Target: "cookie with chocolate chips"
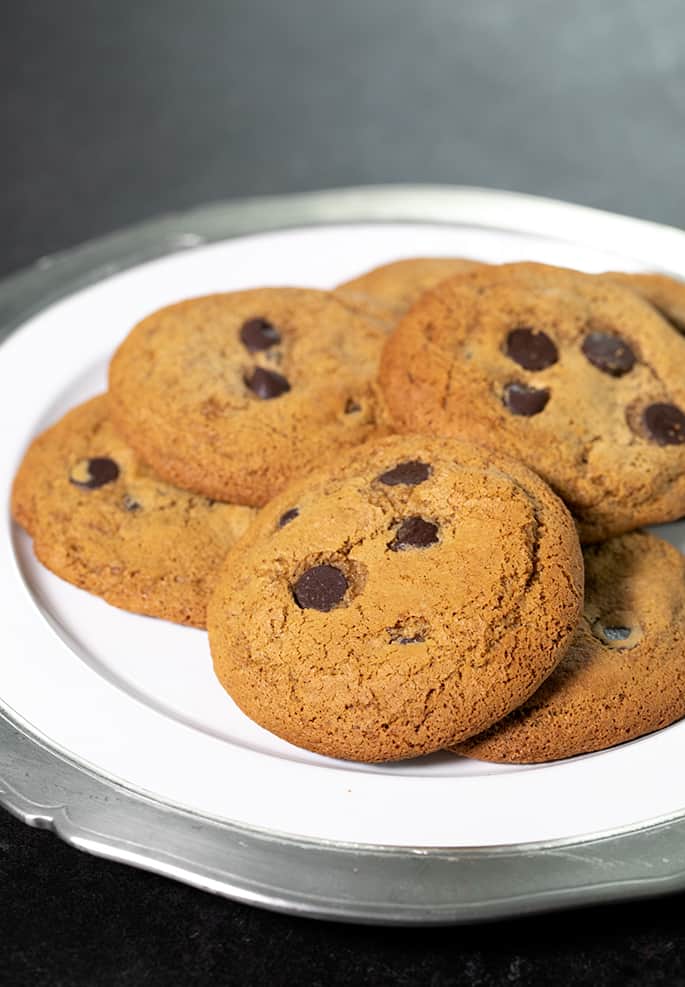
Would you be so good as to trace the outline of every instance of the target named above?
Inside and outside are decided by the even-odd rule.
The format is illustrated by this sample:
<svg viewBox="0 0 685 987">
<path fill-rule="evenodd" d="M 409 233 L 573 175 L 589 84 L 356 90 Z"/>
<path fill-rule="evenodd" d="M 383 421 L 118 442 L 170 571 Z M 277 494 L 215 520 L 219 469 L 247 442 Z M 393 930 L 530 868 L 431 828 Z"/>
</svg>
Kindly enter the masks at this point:
<svg viewBox="0 0 685 987">
<path fill-rule="evenodd" d="M 632 291 L 601 277 L 535 264 L 512 264 L 488 268 L 444 282 L 414 306 L 387 342 L 381 359 L 380 382 L 391 414 L 398 430 L 456 435 L 482 443 L 519 458 L 540 473 L 573 510 L 585 542 L 597 541 L 644 525 L 680 518 L 685 510 L 685 341 L 651 306 Z"/>
<path fill-rule="evenodd" d="M 106 396 L 99 396 L 79 406 L 34 440 L 21 465 L 13 486 L 12 509 L 15 520 L 32 536 L 35 554 L 42 563 L 59 576 L 123 609 L 200 627 L 205 626 L 207 602 L 215 578 L 227 552 L 249 524 L 255 512 L 249 508 L 210 501 L 167 484 L 146 467 L 116 433 L 109 420 Z"/>
<path fill-rule="evenodd" d="M 483 263 L 463 258 L 431 257 L 404 259 L 379 266 L 355 278 L 340 284 L 335 290 L 336 297 L 352 308 L 375 320 L 388 331 L 392 330 L 399 320 L 422 295 L 446 279 L 485 267 Z"/>
<path fill-rule="evenodd" d="M 480 760 L 516 763 L 544 762 L 604 749 L 655 731 L 685 716 L 685 559 L 673 546 L 649 534 L 636 531 L 584 549 L 586 583 L 584 613 L 570 649 L 559 666 L 528 701 L 482 735 L 472 738 L 456 748 L 457 753 Z"/>
<path fill-rule="evenodd" d="M 264 503 L 293 476 L 315 464 L 326 454 L 368 440 L 379 427 L 379 405 L 375 379 L 382 338 L 379 328 L 325 292 L 291 288 L 266 288 L 192 299 L 161 309 L 137 325 L 116 352 L 110 367 L 109 391 L 112 420 L 130 444 L 165 480 L 216 499 L 259 506 Z"/>
<path fill-rule="evenodd" d="M 562 658 L 577 624 L 582 603 L 583 569 L 577 535 L 570 514 L 545 483 L 520 463 L 457 440 L 407 436 L 377 441 L 339 455 L 334 464 L 288 487 L 266 507 L 229 555 L 208 609 L 208 629 L 216 676 L 240 708 L 262 726 L 294 744 L 328 756 L 372 762 L 407 758 L 433 751 L 483 730 L 529 696 Z"/>
</svg>

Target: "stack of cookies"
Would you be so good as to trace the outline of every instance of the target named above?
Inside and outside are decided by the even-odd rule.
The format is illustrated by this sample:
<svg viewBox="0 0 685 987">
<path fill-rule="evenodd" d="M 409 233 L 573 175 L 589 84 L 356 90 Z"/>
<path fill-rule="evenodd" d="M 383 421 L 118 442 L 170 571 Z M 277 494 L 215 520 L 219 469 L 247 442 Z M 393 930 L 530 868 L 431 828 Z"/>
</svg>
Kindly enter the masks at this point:
<svg viewBox="0 0 685 987">
<path fill-rule="evenodd" d="M 369 762 L 404 759 L 447 748 L 467 757 L 506 762 L 541 762 L 599 750 L 660 728 L 685 715 L 685 559 L 669 544 L 637 528 L 685 516 L 685 285 L 660 275 L 587 274 L 530 263 L 488 265 L 462 259 L 420 259 L 387 264 L 329 292 L 290 288 L 265 288 L 188 300 L 154 313 L 132 329 L 111 360 L 108 392 L 73 410 L 31 444 L 14 482 L 13 517 L 32 536 L 36 556 L 56 574 L 124 609 L 208 629 L 215 672 L 234 702 L 260 725 L 296 745 L 330 756 Z"/>
</svg>

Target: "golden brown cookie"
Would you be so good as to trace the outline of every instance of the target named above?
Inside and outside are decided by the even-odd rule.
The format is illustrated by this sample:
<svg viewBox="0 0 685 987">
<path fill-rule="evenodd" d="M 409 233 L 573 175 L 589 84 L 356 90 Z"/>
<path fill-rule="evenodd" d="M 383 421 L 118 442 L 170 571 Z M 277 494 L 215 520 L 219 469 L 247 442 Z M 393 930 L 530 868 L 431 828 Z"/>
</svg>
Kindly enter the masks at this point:
<svg viewBox="0 0 685 987">
<path fill-rule="evenodd" d="M 584 549 L 586 584 L 584 614 L 572 644 L 561 664 L 526 703 L 481 735 L 458 746 L 455 751 L 466 756 L 487 761 L 519 763 L 544 762 L 607 748 L 659 729 L 685 716 L 685 559 L 673 546 L 649 534 L 636 532 Z"/>
<path fill-rule="evenodd" d="M 126 610 L 200 627 L 205 626 L 207 601 L 218 571 L 229 548 L 245 530 L 255 513 L 251 508 L 217 503 L 168 485 L 143 465 L 110 425 L 106 396 L 97 397 L 79 406 L 34 440 L 25 456 L 13 485 L 12 515 L 32 537 L 35 554 L 44 565 L 64 579 Z"/>
<path fill-rule="evenodd" d="M 601 277 L 606 277 L 615 282 L 636 292 L 652 305 L 668 321 L 681 333 L 685 335 L 685 282 L 676 279 L 665 275 L 653 273 L 632 273 L 610 272 Z"/>
<path fill-rule="evenodd" d="M 443 283 L 414 306 L 387 342 L 381 362 L 380 380 L 391 414 L 399 430 L 456 435 L 485 444 L 523 460 L 543 476 L 574 511 L 584 541 L 595 541 L 650 523 L 676 519 L 685 513 L 685 339 L 633 292 L 595 276 L 534 264 L 514 264 L 493 267 Z"/>
<path fill-rule="evenodd" d="M 356 278 L 340 284 L 335 290 L 335 295 L 352 308 L 375 320 L 388 331 L 392 330 L 401 316 L 405 314 L 423 293 L 448 278 L 485 267 L 484 263 L 466 259 L 438 257 L 405 259 L 377 267 Z"/>
<path fill-rule="evenodd" d="M 325 292 L 292 288 L 266 288 L 192 299 L 157 311 L 137 325 L 116 352 L 110 367 L 110 408 L 113 422 L 136 451 L 166 480 L 223 501 L 262 505 L 293 476 L 315 465 L 325 454 L 367 440 L 377 429 L 379 415 L 375 378 L 382 337 L 380 330 Z"/>
<path fill-rule="evenodd" d="M 428 753 L 483 730 L 530 695 L 561 659 L 574 632 L 582 605 L 582 561 L 575 527 L 565 507 L 536 475 L 515 461 L 458 441 L 407 436 L 376 441 L 339 457 L 337 464 L 290 486 L 269 504 L 229 555 L 208 609 L 208 629 L 216 676 L 241 709 L 262 726 L 294 744 L 325 755 L 370 762 L 400 759 Z"/>
</svg>

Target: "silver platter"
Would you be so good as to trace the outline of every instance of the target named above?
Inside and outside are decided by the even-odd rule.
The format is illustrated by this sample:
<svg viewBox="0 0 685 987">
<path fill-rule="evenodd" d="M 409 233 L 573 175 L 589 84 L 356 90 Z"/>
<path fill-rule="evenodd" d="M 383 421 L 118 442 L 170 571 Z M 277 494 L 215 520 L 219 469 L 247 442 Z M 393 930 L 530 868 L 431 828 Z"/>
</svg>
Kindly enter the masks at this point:
<svg viewBox="0 0 685 987">
<path fill-rule="evenodd" d="M 237 900 L 284 912 L 334 920 L 396 925 L 464 923 L 676 891 L 685 888 L 685 809 L 669 821 L 573 843 L 531 844 L 481 848 L 391 848 L 294 839 L 210 819 L 152 799 L 113 783 L 52 749 L 4 705 L 0 699 L 0 803 L 27 824 L 50 828 L 70 844 L 94 854 L 143 868 Z M 195 245 L 251 233 L 320 224 L 405 221 L 491 226 L 571 241 L 590 225 L 604 246 L 622 248 L 632 239 L 643 246 L 653 236 L 681 251 L 683 233 L 649 223 L 529 196 L 467 188 L 397 186 L 353 189 L 218 204 L 149 222 L 40 261 L 32 268 L 0 282 L 0 340 L 44 306 L 126 268 Z"/>
</svg>

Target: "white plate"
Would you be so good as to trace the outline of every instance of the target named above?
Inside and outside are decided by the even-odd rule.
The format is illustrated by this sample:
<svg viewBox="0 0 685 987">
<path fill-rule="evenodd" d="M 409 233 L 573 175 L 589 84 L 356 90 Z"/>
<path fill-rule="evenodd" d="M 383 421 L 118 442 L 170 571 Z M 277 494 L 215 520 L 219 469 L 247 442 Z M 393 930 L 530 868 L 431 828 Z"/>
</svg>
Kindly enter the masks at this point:
<svg viewBox="0 0 685 987">
<path fill-rule="evenodd" d="M 156 308 L 187 296 L 271 284 L 296 284 L 327 288 L 376 264 L 413 255 L 457 255 L 492 261 L 531 259 L 593 271 L 665 269 L 680 275 L 685 237 L 676 231 L 554 203 L 506 194 L 456 190 L 442 223 L 425 203 L 402 210 L 391 192 L 376 215 L 426 215 L 428 222 L 352 223 L 283 230 L 197 246 L 101 279 L 36 313 L 0 349 L 0 474 L 6 508 L 0 532 L 0 573 L 4 601 L 0 645 L 0 705 L 16 723 L 98 774 L 169 805 L 185 807 L 197 815 L 305 839 L 390 847 L 476 847 L 576 840 L 601 833 L 617 833 L 681 814 L 685 803 L 685 777 L 679 769 L 685 744 L 685 722 L 610 751 L 539 767 L 490 766 L 442 754 L 389 766 L 365 766 L 330 760 L 293 747 L 257 727 L 240 712 L 214 680 L 205 633 L 125 613 L 57 579 L 33 560 L 29 538 L 12 526 L 7 508 L 12 477 L 30 438 L 74 404 L 104 388 L 107 358 L 135 321 Z M 685 545 L 684 522 L 660 530 L 681 548 Z M 275 207 L 274 226 L 283 225 Z"/>
</svg>

